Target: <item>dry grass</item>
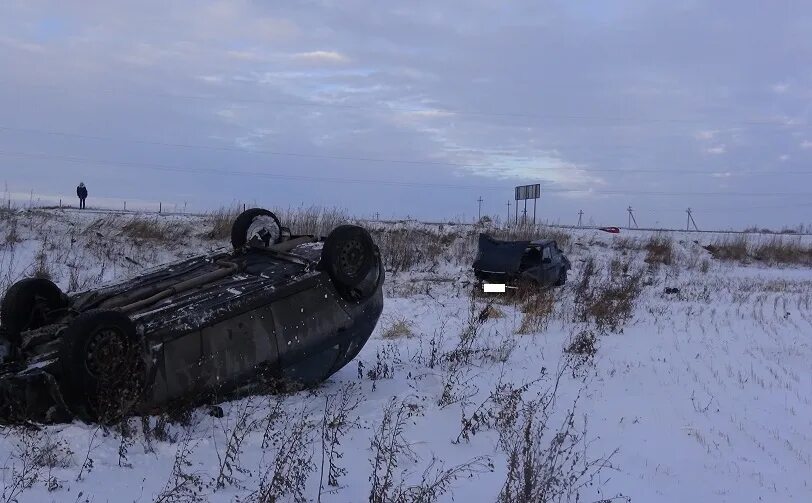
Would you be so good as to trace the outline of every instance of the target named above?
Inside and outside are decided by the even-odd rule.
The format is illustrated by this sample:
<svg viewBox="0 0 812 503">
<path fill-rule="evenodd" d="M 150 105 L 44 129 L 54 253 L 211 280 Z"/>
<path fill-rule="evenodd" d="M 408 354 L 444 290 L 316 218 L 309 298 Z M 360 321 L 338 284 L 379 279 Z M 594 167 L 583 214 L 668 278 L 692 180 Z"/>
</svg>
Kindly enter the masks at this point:
<svg viewBox="0 0 812 503">
<path fill-rule="evenodd" d="M 594 323 L 598 330 L 602 332 L 613 332 L 622 331 L 622 327 L 632 316 L 636 302 L 643 290 L 643 274 L 641 270 L 636 270 L 627 262 L 616 259 L 612 261 L 612 272 L 606 277 L 599 276 L 594 260 L 590 257 L 585 263 L 575 288 L 575 321 Z"/>
<path fill-rule="evenodd" d="M 398 272 L 422 267 L 435 268 L 444 260 L 460 263 L 465 260 L 473 261 L 473 252 L 464 246 L 458 246 L 460 237 L 457 233 L 440 234 L 421 228 L 407 227 L 392 229 L 373 229 L 371 233 L 382 254 L 384 265 L 389 271 Z"/>
<path fill-rule="evenodd" d="M 520 325 L 516 332 L 518 334 L 531 334 L 540 332 L 546 329 L 555 310 L 555 302 L 556 298 L 553 290 L 549 289 L 540 290 L 536 288 L 530 293 L 519 293 L 523 296 L 520 306 L 520 310 L 523 314 Z"/>
<path fill-rule="evenodd" d="M 34 270 L 31 277 L 53 280 L 54 278 L 54 273 L 52 269 L 52 265 L 49 260 L 47 252 L 47 239 L 43 242 L 42 246 L 35 256 Z"/>
<path fill-rule="evenodd" d="M 412 322 L 403 316 L 398 317 L 390 320 L 388 326 L 382 331 L 382 338 L 387 339 L 395 339 L 411 337 L 414 335 Z"/>
<path fill-rule="evenodd" d="M 232 224 L 241 211 L 241 209 L 234 207 L 223 207 L 209 213 L 205 217 L 206 224 L 209 226 L 209 230 L 203 236 L 213 240 L 221 240 L 230 239 Z"/>
<path fill-rule="evenodd" d="M 151 219 L 147 219 L 139 217 L 133 217 L 121 227 L 122 234 L 130 238 L 137 239 L 164 241 L 171 239 L 171 237 L 168 233 L 166 227 L 159 222 L 157 218 Z"/>
<path fill-rule="evenodd" d="M 704 247 L 717 260 L 731 261 L 746 262 L 748 258 L 748 240 L 745 234 L 731 238 L 726 238 L 718 239 L 711 244 Z"/>
<path fill-rule="evenodd" d="M 573 336 L 569 344 L 565 349 L 566 353 L 590 357 L 595 355 L 597 351 L 596 344 L 597 339 L 594 333 L 588 330 L 584 330 Z"/>
<path fill-rule="evenodd" d="M 3 236 L 0 240 L 0 248 L 12 247 L 16 244 L 22 241 L 18 229 L 18 219 L 15 212 L 4 210 L 0 210 L 0 226 L 3 230 Z"/>
<path fill-rule="evenodd" d="M 612 249 L 624 251 L 636 250 L 640 250 L 641 246 L 639 241 L 637 238 L 625 237 L 616 237 L 612 242 Z"/>
<path fill-rule="evenodd" d="M 660 264 L 667 265 L 671 265 L 673 261 L 673 249 L 672 240 L 668 237 L 659 233 L 654 235 L 653 235 L 645 245 L 646 255 L 645 262 L 652 265 Z"/>
<path fill-rule="evenodd" d="M 272 210 L 280 220 L 282 225 L 290 228 L 293 234 L 303 234 L 321 236 L 326 236 L 335 228 L 341 225 L 349 223 L 353 221 L 345 209 L 338 208 L 334 207 L 330 208 L 325 208 L 318 206 L 312 206 L 308 207 L 303 207 Z"/>
<path fill-rule="evenodd" d="M 636 272 L 606 281 L 594 289 L 590 301 L 585 306 L 585 311 L 594 321 L 598 329 L 616 332 L 621 329 L 622 325 L 632 316 L 635 303 L 642 290 L 642 273 Z"/>
<path fill-rule="evenodd" d="M 500 319 L 505 317 L 505 314 L 499 307 L 492 304 L 488 304 L 483 310 L 480 314 L 480 318 L 489 319 Z"/>
<path fill-rule="evenodd" d="M 804 244 L 799 237 L 775 236 L 767 240 L 761 240 L 751 243 L 747 236 L 742 235 L 733 238 L 719 239 L 704 247 L 716 260 L 733 261 L 743 263 L 747 263 L 751 261 L 760 261 L 772 265 L 812 265 L 812 246 Z"/>
<path fill-rule="evenodd" d="M 336 208 L 325 208 L 317 206 L 284 209 L 274 208 L 270 209 L 279 218 L 281 225 L 290 228 L 293 234 L 314 235 L 323 237 L 328 235 L 334 228 L 352 221 L 345 209 Z M 224 240 L 229 239 L 233 222 L 242 211 L 242 207 L 222 207 L 205 215 L 205 223 L 208 229 L 202 237 L 214 240 Z"/>
<path fill-rule="evenodd" d="M 766 262 L 770 264 L 785 264 L 812 265 L 812 246 L 806 246 L 798 239 L 791 238 L 773 237 L 768 241 L 764 241 L 753 247 L 752 251 L 752 255 L 754 259 Z"/>
</svg>

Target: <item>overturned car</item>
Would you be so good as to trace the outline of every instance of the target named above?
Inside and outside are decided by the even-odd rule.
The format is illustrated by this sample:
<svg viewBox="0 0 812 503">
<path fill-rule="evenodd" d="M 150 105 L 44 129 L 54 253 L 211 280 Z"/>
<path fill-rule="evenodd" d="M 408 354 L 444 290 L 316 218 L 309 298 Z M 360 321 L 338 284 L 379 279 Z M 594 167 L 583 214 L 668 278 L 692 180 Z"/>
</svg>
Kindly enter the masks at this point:
<svg viewBox="0 0 812 503">
<path fill-rule="evenodd" d="M 329 377 L 353 359 L 368 340 L 382 312 L 384 271 L 379 252 L 366 229 L 352 225 L 337 226 L 326 239 L 308 235 L 292 235 L 270 211 L 257 208 L 244 211 L 233 223 L 231 237 L 233 250 L 217 251 L 160 267 L 134 278 L 104 288 L 68 295 L 48 280 L 32 278 L 20 281 L 7 290 L 0 311 L 0 340 L 9 347 L 9 356 L 0 367 L 0 420 L 7 422 L 28 420 L 45 422 L 66 421 L 76 417 L 88 421 L 108 421 L 133 413 L 150 413 L 176 402 L 184 403 L 217 400 L 261 383 L 315 384 Z"/>
<path fill-rule="evenodd" d="M 483 282 L 511 284 L 513 286 L 521 282 L 530 282 L 544 287 L 565 285 L 567 278 L 567 272 L 571 269 L 571 264 L 554 240 L 528 240 L 506 241 L 497 240 L 486 234 L 479 234 L 478 251 L 473 267 L 476 278 Z"/>
</svg>

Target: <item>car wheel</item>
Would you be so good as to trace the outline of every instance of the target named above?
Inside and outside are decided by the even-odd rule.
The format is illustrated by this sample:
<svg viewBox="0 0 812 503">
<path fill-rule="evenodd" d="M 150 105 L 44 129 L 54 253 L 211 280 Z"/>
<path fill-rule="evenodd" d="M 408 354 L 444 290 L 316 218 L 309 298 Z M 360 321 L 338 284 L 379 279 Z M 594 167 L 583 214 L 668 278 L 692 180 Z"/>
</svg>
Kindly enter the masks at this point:
<svg viewBox="0 0 812 503">
<path fill-rule="evenodd" d="M 343 225 L 334 229 L 326 239 L 322 252 L 322 267 L 326 269 L 332 280 L 340 290 L 352 291 L 361 287 L 362 291 L 354 294 L 365 297 L 371 294 L 377 282 L 369 279 L 377 280 L 377 272 L 372 269 L 378 265 L 378 251 L 370 235 L 364 228 L 353 225 Z"/>
<path fill-rule="evenodd" d="M 567 280 L 567 271 L 564 269 L 562 269 L 559 275 L 559 277 L 555 284 L 555 286 L 564 286 Z"/>
<path fill-rule="evenodd" d="M 0 306 L 0 323 L 3 329 L 0 341 L 10 344 L 13 353 L 18 348 L 21 341 L 20 336 L 22 332 L 42 327 L 46 324 L 50 313 L 55 310 L 66 307 L 67 303 L 65 296 L 56 284 L 44 278 L 28 278 L 17 282 L 8 289 Z"/>
<path fill-rule="evenodd" d="M 112 423 L 134 411 L 139 400 L 143 382 L 143 361 L 138 355 L 138 342 L 135 326 L 125 314 L 110 310 L 93 310 L 80 314 L 66 328 L 61 341 L 60 358 L 63 371 L 63 395 L 68 406 L 77 417 L 86 421 Z"/>
<path fill-rule="evenodd" d="M 252 208 L 241 213 L 235 220 L 232 226 L 231 237 L 232 246 L 236 250 L 240 250 L 248 244 L 252 242 L 259 243 L 263 243 L 266 247 L 279 242 L 282 232 L 282 228 L 279 220 L 275 214 L 268 210 L 260 208 Z"/>
</svg>

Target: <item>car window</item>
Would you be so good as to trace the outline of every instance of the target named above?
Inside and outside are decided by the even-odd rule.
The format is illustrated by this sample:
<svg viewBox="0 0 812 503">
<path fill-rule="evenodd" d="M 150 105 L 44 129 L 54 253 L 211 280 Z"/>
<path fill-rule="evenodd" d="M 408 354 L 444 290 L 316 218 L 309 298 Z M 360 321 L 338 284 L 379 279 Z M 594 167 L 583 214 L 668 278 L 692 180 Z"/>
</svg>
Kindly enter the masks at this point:
<svg viewBox="0 0 812 503">
<path fill-rule="evenodd" d="M 552 253 L 551 248 L 550 246 L 545 246 L 542 251 L 542 260 L 549 259 L 553 258 L 552 257 Z"/>
</svg>

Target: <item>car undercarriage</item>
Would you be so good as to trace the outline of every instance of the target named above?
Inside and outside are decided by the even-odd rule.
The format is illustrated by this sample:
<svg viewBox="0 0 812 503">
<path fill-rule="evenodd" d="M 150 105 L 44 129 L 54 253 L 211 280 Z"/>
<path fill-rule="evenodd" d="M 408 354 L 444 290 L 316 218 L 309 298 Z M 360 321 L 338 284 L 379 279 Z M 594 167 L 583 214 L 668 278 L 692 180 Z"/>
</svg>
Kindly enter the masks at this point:
<svg viewBox="0 0 812 503">
<path fill-rule="evenodd" d="M 4 297 L 0 329 L 12 355 L 0 367 L 0 421 L 66 421 L 76 417 L 89 421 L 105 421 L 131 413 L 149 413 L 176 401 L 195 402 L 219 400 L 244 387 L 285 383 L 308 386 L 328 378 L 356 356 L 374 329 L 383 307 L 382 283 L 385 277 L 378 250 L 364 228 L 347 225 L 338 227 L 326 238 L 291 235 L 268 210 L 251 209 L 236 219 L 232 234 L 232 250 L 217 251 L 153 269 L 134 278 L 90 291 L 66 295 L 46 279 L 28 278 L 12 286 Z"/>
</svg>

